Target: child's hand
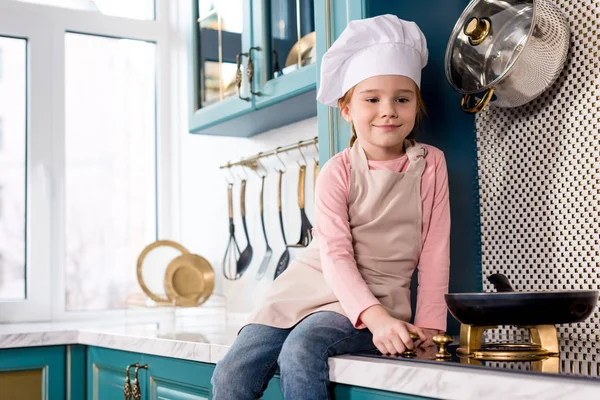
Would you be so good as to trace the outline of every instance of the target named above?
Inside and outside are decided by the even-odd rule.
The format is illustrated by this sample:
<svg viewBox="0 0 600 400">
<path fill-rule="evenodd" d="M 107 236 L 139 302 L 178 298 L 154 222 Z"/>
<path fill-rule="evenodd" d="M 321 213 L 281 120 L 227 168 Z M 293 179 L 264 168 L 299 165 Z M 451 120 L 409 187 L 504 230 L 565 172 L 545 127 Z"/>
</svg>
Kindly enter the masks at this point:
<svg viewBox="0 0 600 400">
<path fill-rule="evenodd" d="M 411 332 L 418 335 L 421 341 L 426 342 L 427 338 L 422 329 L 404 321 L 399 320 L 393 317 L 380 305 L 376 305 L 365 310 L 361 315 L 361 319 L 373 335 L 373 343 L 382 354 L 395 354 L 402 353 L 408 349 L 414 349 L 413 339 L 409 336 Z"/>
<path fill-rule="evenodd" d="M 424 333 L 426 337 L 426 340 L 420 340 L 415 344 L 419 347 L 427 347 L 435 345 L 432 340 L 432 338 L 436 335 L 440 334 L 442 331 L 435 329 L 424 328 L 420 328 Z"/>
</svg>

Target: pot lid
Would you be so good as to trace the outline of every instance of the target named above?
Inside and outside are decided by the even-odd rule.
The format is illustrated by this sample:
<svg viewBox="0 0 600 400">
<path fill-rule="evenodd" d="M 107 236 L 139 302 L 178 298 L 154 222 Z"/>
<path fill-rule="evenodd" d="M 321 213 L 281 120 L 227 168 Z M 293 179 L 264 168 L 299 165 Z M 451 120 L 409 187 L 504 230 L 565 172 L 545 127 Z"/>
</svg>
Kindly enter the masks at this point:
<svg viewBox="0 0 600 400">
<path fill-rule="evenodd" d="M 510 69 L 521 53 L 531 33 L 534 19 L 534 4 L 536 0 L 472 0 L 463 12 L 456 24 L 451 35 L 446 51 L 445 62 L 446 76 L 450 84 L 460 93 L 469 94 L 480 92 L 492 86 L 503 78 Z"/>
</svg>

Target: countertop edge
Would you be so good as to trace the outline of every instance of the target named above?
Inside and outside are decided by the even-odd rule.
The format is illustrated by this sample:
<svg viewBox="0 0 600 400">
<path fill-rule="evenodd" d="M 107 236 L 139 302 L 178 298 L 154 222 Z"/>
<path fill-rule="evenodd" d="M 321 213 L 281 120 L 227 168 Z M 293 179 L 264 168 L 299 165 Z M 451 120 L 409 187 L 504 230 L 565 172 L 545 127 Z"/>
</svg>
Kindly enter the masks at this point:
<svg viewBox="0 0 600 400">
<path fill-rule="evenodd" d="M 398 360 L 372 359 L 363 357 L 346 355 L 329 358 L 330 380 L 337 383 L 412 395 L 451 400 L 486 399 L 520 399 L 543 398 L 547 400 L 594 398 L 600 398 L 600 383 L 591 380 L 565 377 L 536 375 L 535 377 L 508 371 L 465 368 L 455 365 L 439 365 L 431 363 L 403 362 Z M 224 357 L 230 346 L 222 344 L 213 344 L 166 338 L 148 337 L 141 333 L 119 333 L 103 332 L 93 329 L 68 329 L 64 330 L 0 334 L 0 349 L 62 345 L 86 345 L 215 364 Z"/>
</svg>

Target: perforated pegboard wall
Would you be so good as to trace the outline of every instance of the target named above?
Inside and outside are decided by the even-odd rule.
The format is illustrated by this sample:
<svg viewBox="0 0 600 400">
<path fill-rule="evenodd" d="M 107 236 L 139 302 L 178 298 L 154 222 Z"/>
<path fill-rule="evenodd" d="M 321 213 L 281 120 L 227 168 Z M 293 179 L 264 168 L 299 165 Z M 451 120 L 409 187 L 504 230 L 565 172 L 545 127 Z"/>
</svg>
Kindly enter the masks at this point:
<svg viewBox="0 0 600 400">
<path fill-rule="evenodd" d="M 565 69 L 552 87 L 535 100 L 521 107 L 511 109 L 490 107 L 476 117 L 481 211 L 482 266 L 484 291 L 494 290 L 485 278 L 496 271 L 507 275 L 517 290 L 600 289 L 600 13 L 600 0 L 556 0 L 557 4 L 568 17 L 571 28 L 571 48 Z M 566 347 L 599 342 L 597 353 L 600 349 L 600 313 L 598 305 L 593 315 L 584 323 L 560 326 L 559 334 Z M 489 339 L 504 338 L 518 332 L 507 327 L 487 333 Z M 568 357 L 578 357 L 562 352 L 561 358 Z"/>
</svg>

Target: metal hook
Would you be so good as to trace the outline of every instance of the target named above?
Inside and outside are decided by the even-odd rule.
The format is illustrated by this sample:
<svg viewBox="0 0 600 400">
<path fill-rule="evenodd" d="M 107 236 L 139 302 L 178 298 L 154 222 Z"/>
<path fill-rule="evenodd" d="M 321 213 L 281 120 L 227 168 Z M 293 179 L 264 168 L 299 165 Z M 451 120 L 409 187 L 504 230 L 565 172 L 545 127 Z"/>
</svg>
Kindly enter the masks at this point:
<svg viewBox="0 0 600 400">
<path fill-rule="evenodd" d="M 318 142 L 315 142 L 313 143 L 317 151 L 317 157 L 318 157 L 319 153 L 319 149 L 317 143 Z M 314 162 L 318 164 L 319 163 L 318 158 L 316 158 L 314 157 L 313 156 Z"/>
<path fill-rule="evenodd" d="M 285 165 L 279 156 L 280 155 L 278 155 L 281 148 L 282 147 L 277 147 L 275 151 L 275 155 L 277 159 L 278 159 L 282 166 L 282 168 L 278 170 L 277 168 L 274 168 L 276 172 L 278 172 L 285 173 L 286 171 Z"/>
<path fill-rule="evenodd" d="M 303 154 L 301 148 L 302 141 L 298 142 L 297 148 L 301 155 L 304 162 L 304 166 L 307 166 L 307 162 L 306 159 Z M 299 166 L 302 166 L 298 161 L 297 162 Z"/>
<path fill-rule="evenodd" d="M 229 161 L 228 162 L 226 165 L 226 168 L 231 177 L 231 182 L 225 175 L 224 177 L 228 184 L 232 184 L 235 182 L 235 178 L 232 173 L 231 170 L 231 165 Z"/>
<path fill-rule="evenodd" d="M 256 163 L 257 168 L 253 171 L 257 174 L 257 176 L 262 179 L 268 175 L 267 171 L 259 160 L 257 160 Z M 262 173 L 262 175 L 258 172 L 261 171 Z M 258 154 L 262 154 L 262 152 Z"/>
<path fill-rule="evenodd" d="M 242 166 L 239 166 L 242 171 L 244 174 L 244 178 L 240 177 L 241 176 L 236 173 L 236 174 L 240 180 L 246 180 L 247 182 L 248 178 L 247 174 L 245 170 L 245 166 L 244 165 L 240 165 Z"/>
</svg>

